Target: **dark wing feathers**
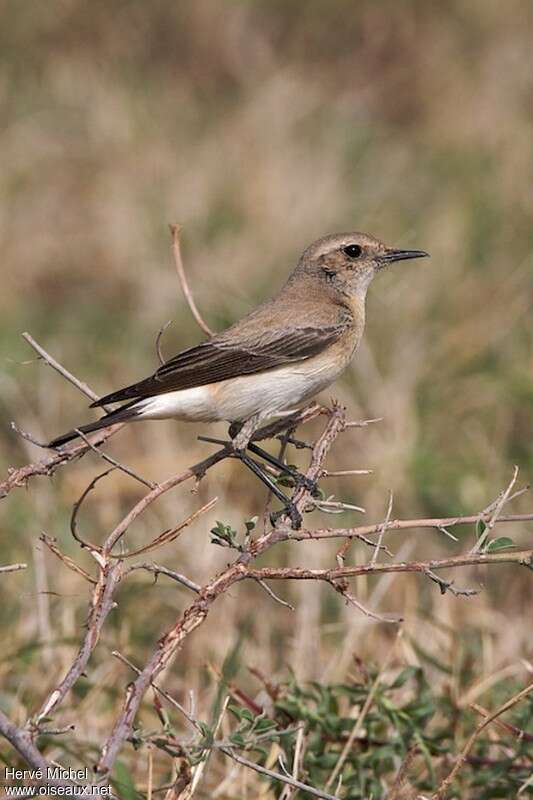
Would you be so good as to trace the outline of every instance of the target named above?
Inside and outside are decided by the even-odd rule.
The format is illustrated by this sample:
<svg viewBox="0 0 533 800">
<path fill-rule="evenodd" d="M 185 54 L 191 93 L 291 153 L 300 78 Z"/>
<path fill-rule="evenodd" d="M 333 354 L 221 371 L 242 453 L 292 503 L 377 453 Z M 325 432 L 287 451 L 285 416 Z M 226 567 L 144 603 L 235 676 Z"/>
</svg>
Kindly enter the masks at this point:
<svg viewBox="0 0 533 800">
<path fill-rule="evenodd" d="M 166 362 L 150 377 L 99 399 L 91 406 L 100 406 L 107 403 L 121 402 L 133 398 L 143 398 L 177 390 L 187 389 L 259 372 L 316 355 L 336 341 L 346 329 L 349 319 L 343 318 L 336 324 L 319 328 L 309 326 L 283 331 L 274 331 L 268 336 L 255 341 L 237 342 L 218 337 L 186 350 Z"/>
</svg>

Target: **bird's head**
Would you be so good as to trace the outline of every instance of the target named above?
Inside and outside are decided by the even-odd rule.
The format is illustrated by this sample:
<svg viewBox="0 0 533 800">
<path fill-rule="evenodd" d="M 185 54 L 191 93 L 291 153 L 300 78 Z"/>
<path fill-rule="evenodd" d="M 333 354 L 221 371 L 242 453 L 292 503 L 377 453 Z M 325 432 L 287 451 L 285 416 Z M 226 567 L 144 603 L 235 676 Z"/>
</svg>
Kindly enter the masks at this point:
<svg viewBox="0 0 533 800">
<path fill-rule="evenodd" d="M 358 232 L 329 235 L 318 240 L 309 246 L 303 253 L 297 268 L 296 272 L 307 274 L 336 290 L 344 294 L 364 296 L 370 283 L 377 272 L 392 263 L 403 260 L 427 257 L 428 253 L 421 250 L 407 250 L 388 247 L 370 235 Z"/>
</svg>

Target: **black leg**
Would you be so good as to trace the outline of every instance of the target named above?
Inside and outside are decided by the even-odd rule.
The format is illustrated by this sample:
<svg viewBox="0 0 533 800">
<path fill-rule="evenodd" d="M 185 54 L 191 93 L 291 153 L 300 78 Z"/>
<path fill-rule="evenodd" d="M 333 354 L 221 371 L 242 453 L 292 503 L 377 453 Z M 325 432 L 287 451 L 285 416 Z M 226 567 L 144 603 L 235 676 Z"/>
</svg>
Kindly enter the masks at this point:
<svg viewBox="0 0 533 800">
<path fill-rule="evenodd" d="M 209 443 L 213 443 L 226 446 L 231 444 L 231 441 L 219 439 L 214 437 L 202 436 L 201 435 L 196 438 L 200 441 L 204 441 Z"/>
<path fill-rule="evenodd" d="M 308 478 L 298 471 L 293 469 L 274 456 L 251 441 L 248 445 L 249 450 L 260 457 L 268 463 L 286 473 L 295 481 L 296 486 L 303 486 L 309 491 L 313 493 L 317 491 L 317 486 L 316 482 Z"/>
<path fill-rule="evenodd" d="M 241 451 L 236 451 L 236 457 L 240 459 L 269 489 L 278 499 L 287 504 L 290 502 L 290 499 L 282 492 L 274 481 L 263 470 L 259 464 L 243 452 Z"/>
<path fill-rule="evenodd" d="M 315 496 L 317 489 L 317 482 L 309 479 L 299 471 L 293 469 L 274 456 L 251 441 L 246 448 L 257 455 L 272 466 L 290 476 L 294 481 L 296 486 L 303 486 Z M 199 440 L 222 445 L 226 445 L 230 442 L 212 437 L 198 436 Z"/>
<path fill-rule="evenodd" d="M 276 523 L 280 516 L 287 514 L 291 520 L 291 524 L 294 529 L 298 529 L 301 527 L 302 517 L 292 500 L 283 493 L 276 484 L 262 469 L 260 465 L 242 451 L 235 451 L 236 457 L 240 459 L 269 489 L 276 497 L 284 503 L 284 509 L 271 515 L 272 524 Z"/>
<path fill-rule="evenodd" d="M 274 526 L 278 519 L 285 514 L 289 516 L 293 528 L 297 530 L 302 525 L 302 516 L 292 501 L 277 485 L 256 461 L 255 461 L 242 450 L 233 449 L 233 455 L 243 463 L 285 506 L 281 511 L 272 512 L 270 519 Z M 297 486 L 303 486 L 314 494 L 317 489 L 316 483 L 311 481 L 299 472 L 292 469 L 262 448 L 252 442 L 247 445 L 250 450 L 272 466 L 289 474 Z M 211 436 L 198 436 L 199 441 L 215 444 L 227 445 L 232 443 L 221 439 L 216 439 Z M 230 427 L 229 433 L 235 435 L 239 432 L 241 425 L 234 422 Z"/>
<path fill-rule="evenodd" d="M 233 454 L 246 465 L 277 498 L 284 503 L 284 509 L 279 512 L 272 513 L 271 516 L 272 525 L 276 523 L 277 519 L 284 514 L 288 514 L 293 528 L 297 529 L 301 527 L 302 518 L 291 499 L 284 494 L 258 463 L 251 458 L 244 452 L 240 450 L 234 449 Z M 222 445 L 228 445 L 230 442 L 211 437 L 199 436 L 199 440 Z M 275 463 L 270 462 L 274 466 L 287 472 L 285 465 L 274 458 Z M 269 458 L 264 459 L 268 461 L 271 456 L 260 448 L 256 448 L 261 456 L 264 451 Z"/>
</svg>

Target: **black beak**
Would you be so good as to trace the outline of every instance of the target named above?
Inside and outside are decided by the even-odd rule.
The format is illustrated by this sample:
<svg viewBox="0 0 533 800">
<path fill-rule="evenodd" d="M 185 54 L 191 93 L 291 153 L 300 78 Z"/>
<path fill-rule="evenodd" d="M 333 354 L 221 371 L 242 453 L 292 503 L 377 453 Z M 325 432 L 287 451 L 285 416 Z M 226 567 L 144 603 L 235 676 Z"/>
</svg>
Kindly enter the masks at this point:
<svg viewBox="0 0 533 800">
<path fill-rule="evenodd" d="M 418 258 L 429 257 L 428 253 L 422 250 L 409 250 L 387 249 L 384 254 L 379 256 L 379 262 L 383 265 L 402 260 L 414 259 Z"/>
</svg>

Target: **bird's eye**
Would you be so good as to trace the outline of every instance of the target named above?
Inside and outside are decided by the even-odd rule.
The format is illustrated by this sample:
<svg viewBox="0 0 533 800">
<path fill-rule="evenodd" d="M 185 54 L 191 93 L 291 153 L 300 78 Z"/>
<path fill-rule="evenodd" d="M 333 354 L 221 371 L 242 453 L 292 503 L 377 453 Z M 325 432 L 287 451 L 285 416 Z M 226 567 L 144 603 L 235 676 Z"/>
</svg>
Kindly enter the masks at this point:
<svg viewBox="0 0 533 800">
<path fill-rule="evenodd" d="M 361 256 L 362 252 L 362 247 L 357 244 L 350 244 L 343 248 L 344 254 L 351 259 L 355 259 Z"/>
</svg>

